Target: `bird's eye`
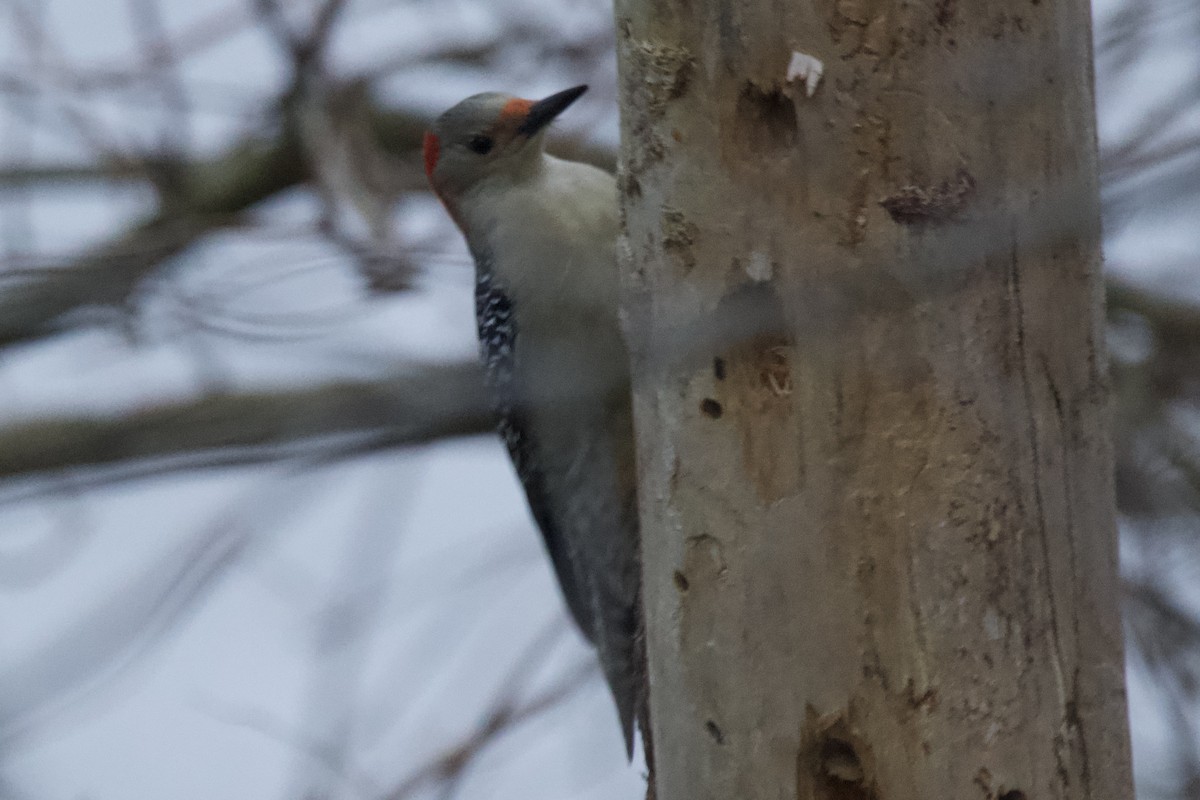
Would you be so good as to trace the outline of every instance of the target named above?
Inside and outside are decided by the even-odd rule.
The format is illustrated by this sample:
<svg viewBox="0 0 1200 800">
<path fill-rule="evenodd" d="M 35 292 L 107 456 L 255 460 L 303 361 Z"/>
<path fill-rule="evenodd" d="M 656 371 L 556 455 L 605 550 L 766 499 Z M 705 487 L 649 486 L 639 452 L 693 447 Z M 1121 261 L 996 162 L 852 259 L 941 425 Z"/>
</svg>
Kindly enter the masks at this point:
<svg viewBox="0 0 1200 800">
<path fill-rule="evenodd" d="M 468 148 L 472 151 L 481 155 L 485 155 L 491 151 L 494 144 L 493 140 L 489 137 L 481 135 L 471 137 L 468 143 Z"/>
</svg>

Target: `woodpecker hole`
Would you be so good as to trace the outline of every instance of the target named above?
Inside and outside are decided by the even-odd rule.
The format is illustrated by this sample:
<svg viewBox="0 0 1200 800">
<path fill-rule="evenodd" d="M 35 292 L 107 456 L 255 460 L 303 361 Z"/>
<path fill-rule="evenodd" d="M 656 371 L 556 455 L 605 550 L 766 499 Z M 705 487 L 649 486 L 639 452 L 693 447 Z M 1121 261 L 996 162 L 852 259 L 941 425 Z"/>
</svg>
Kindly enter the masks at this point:
<svg viewBox="0 0 1200 800">
<path fill-rule="evenodd" d="M 700 409 L 703 414 L 713 419 L 720 419 L 723 413 L 723 407 L 719 402 L 711 398 L 704 398 L 700 405 Z"/>
<path fill-rule="evenodd" d="M 713 370 L 714 378 L 718 381 L 724 381 L 726 377 L 726 368 L 725 361 L 719 357 L 713 359 Z"/>
<path fill-rule="evenodd" d="M 736 137 L 744 151 L 748 153 L 759 153 L 766 150 L 789 149 L 795 146 L 798 136 L 798 130 L 794 102 L 777 86 L 765 90 L 751 82 L 747 82 L 738 98 L 736 117 L 737 128 Z"/>
<path fill-rule="evenodd" d="M 682 593 L 687 592 L 690 587 L 690 584 L 686 576 L 683 572 L 677 570 L 674 572 L 673 577 L 674 583 L 677 589 Z"/>
<path fill-rule="evenodd" d="M 862 784 L 864 777 L 864 771 L 860 760 L 852 745 L 845 741 L 831 737 L 822 744 L 820 755 L 820 767 L 822 774 L 828 778 L 841 782 L 855 784 Z"/>
<path fill-rule="evenodd" d="M 818 717 L 810 707 L 797 762 L 797 798 L 809 798 L 813 800 L 881 800 L 873 774 L 870 746 L 855 735 L 845 717 L 839 713 Z"/>
<path fill-rule="evenodd" d="M 998 796 L 998 800 L 1026 800 L 1026 794 L 1022 791 L 1017 789 L 1013 789 L 1004 792 Z"/>
<path fill-rule="evenodd" d="M 878 202 L 896 223 L 904 225 L 945 222 L 957 218 L 975 191 L 975 178 L 964 168 L 959 168 L 953 177 L 930 187 L 908 185 Z"/>
<path fill-rule="evenodd" d="M 706 730 L 715 743 L 719 745 L 724 745 L 724 735 L 719 726 L 711 719 L 706 721 L 705 726 Z"/>
<path fill-rule="evenodd" d="M 944 29 L 950 26 L 955 20 L 957 9 L 957 4 L 956 0 L 939 0 L 935 9 L 935 20 L 938 27 Z"/>
</svg>

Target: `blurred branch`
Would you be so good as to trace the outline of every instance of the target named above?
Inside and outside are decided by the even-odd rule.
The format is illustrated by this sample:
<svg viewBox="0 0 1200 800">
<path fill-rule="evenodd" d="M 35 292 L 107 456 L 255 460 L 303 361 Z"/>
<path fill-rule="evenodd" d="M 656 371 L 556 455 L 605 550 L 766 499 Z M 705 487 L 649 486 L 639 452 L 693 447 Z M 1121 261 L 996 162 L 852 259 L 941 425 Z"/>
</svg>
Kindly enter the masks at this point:
<svg viewBox="0 0 1200 800">
<path fill-rule="evenodd" d="M 391 571 L 403 537 L 398 519 L 402 519 L 420 482 L 421 469 L 399 461 L 372 479 L 377 485 L 376 491 L 368 492 L 365 519 L 348 533 L 342 551 L 336 589 L 328 594 L 321 610 L 316 613 L 310 639 L 314 658 L 299 728 L 308 733 L 321 757 L 314 760 L 309 752 L 302 755 L 293 772 L 292 786 L 283 796 L 300 800 L 324 800 L 337 796 L 341 776 L 353 773 L 359 721 L 364 707 L 351 699 L 359 696 L 376 634 L 385 617 L 384 611 L 387 597 L 393 586 Z"/>
<path fill-rule="evenodd" d="M 142 44 L 147 72 L 163 105 L 164 112 L 158 144 L 160 159 L 147 164 L 148 174 L 161 195 L 172 198 L 181 190 L 178 166 L 190 148 L 192 133 L 189 95 L 179 61 L 170 48 L 170 35 L 158 0 L 127 0 L 134 29 Z M 154 163 L 162 164 L 162 168 L 154 169 Z"/>
<path fill-rule="evenodd" d="M 271 448 L 338 434 L 371 433 L 390 446 L 486 432 L 491 425 L 476 364 L 415 367 L 400 374 L 375 380 L 336 383 L 313 387 L 213 395 L 143 410 L 122 417 L 57 417 L 16 423 L 0 428 L 0 480 L 66 469 L 145 462 L 154 459 L 184 459 L 175 468 L 209 467 L 278 460 L 289 456 Z M 1146 316 L 1152 325 L 1177 327 L 1193 337 L 1200 331 L 1200 309 L 1111 281 L 1110 304 Z M 165 468 L 161 463 L 146 467 L 157 472 Z M 727 334 L 735 338 L 745 335 L 740 329 Z"/>
<path fill-rule="evenodd" d="M 1125 577 L 1123 583 L 1125 602 L 1125 614 L 1132 633 L 1136 635 L 1142 654 L 1155 663 L 1162 662 L 1179 665 L 1179 653 L 1200 651 L 1200 623 L 1193 614 L 1183 608 L 1178 600 L 1169 596 L 1169 589 L 1158 582 L 1151 582 L 1144 577 L 1139 578 Z"/>
<path fill-rule="evenodd" d="M 1194 409 L 1200 369 L 1200 307 L 1154 289 L 1141 286 L 1112 274 L 1107 281 L 1110 351 L 1110 372 L 1114 395 L 1114 443 L 1117 451 L 1116 482 L 1118 508 L 1127 516 L 1153 518 L 1194 514 L 1200 492 L 1200 462 L 1195 453 L 1189 410 Z"/>
<path fill-rule="evenodd" d="M 10 0 L 9 4 L 18 34 L 17 39 L 28 53 L 33 67 L 37 72 L 56 71 L 71 71 L 68 66 L 68 56 L 64 47 L 51 38 L 51 31 L 45 24 L 44 15 L 46 10 L 37 4 L 27 5 L 19 0 Z M 76 107 L 72 99 L 51 97 L 58 115 L 67 126 L 72 129 L 77 138 L 91 149 L 94 154 L 107 160 L 122 160 L 122 155 L 113 134 L 94 114 L 88 114 Z"/>
<path fill-rule="evenodd" d="M 555 684 L 524 704 L 517 705 L 512 697 L 502 697 L 500 702 L 480 725 L 459 744 L 448 749 L 440 756 L 395 786 L 382 796 L 381 800 L 401 800 L 416 796 L 431 783 L 445 783 L 460 780 L 467 768 L 487 746 L 493 743 L 502 733 L 533 718 L 565 701 L 569 696 L 589 683 L 598 670 L 598 665 L 589 658 Z"/>
<path fill-rule="evenodd" d="M 7 166 L 0 169 L 0 189 L 34 184 L 47 186 L 57 184 L 67 184 L 140 181 L 146 180 L 146 171 L 142 166 L 121 162 L 114 163 L 23 165 Z"/>
<path fill-rule="evenodd" d="M 181 252 L 204 234 L 225 223 L 255 203 L 302 180 L 301 163 L 295 156 L 295 143 L 289 135 L 274 141 L 246 142 L 220 158 L 182 172 L 187 187 L 182 198 L 62 268 L 0 272 L 0 345 L 44 335 L 61 315 L 79 307 L 123 303 L 140 280 L 166 260 Z"/>
<path fill-rule="evenodd" d="M 1200 340 L 1200 308 L 1197 304 L 1159 293 L 1110 274 L 1107 280 L 1107 301 L 1110 309 L 1123 309 L 1140 315 L 1158 331 L 1160 336 L 1177 337 L 1183 339 Z"/>
<path fill-rule="evenodd" d="M 170 634 L 178 631 L 184 615 L 210 596 L 210 592 L 257 547 L 262 546 L 310 506 L 323 477 L 311 469 L 318 463 L 301 461 L 252 482 L 208 524 L 173 545 L 142 568 L 128 574 L 123 582 L 83 605 L 65 629 L 6 661 L 0 688 L 0 747 L 6 751 L 60 716 L 76 713 L 85 698 L 120 676 Z"/>
<path fill-rule="evenodd" d="M 372 447 L 411 444 L 444 437 L 478 434 L 492 429 L 492 418 L 484 400 L 479 371 L 474 363 L 415 367 L 393 377 L 372 381 L 333 383 L 322 386 L 209 396 L 146 409 L 128 415 L 108 418 L 62 416 L 13 424 L 0 429 L 0 480 L 40 473 L 160 459 L 159 464 L 147 463 L 148 472 L 158 473 L 173 466 L 160 460 L 176 459 L 178 469 L 281 460 L 289 455 L 278 447 L 348 433 L 373 434 Z"/>
<path fill-rule="evenodd" d="M 0 272 L 0 346 L 40 337 L 54 330 L 55 323 L 66 313 L 83 306 L 123 304 L 140 281 L 168 259 L 182 252 L 205 234 L 229 222 L 250 207 L 311 178 L 296 136 L 288 129 L 273 137 L 251 138 L 210 161 L 179 168 L 186 186 L 180 199 L 62 268 Z M 368 119 L 377 141 L 387 152 L 410 160 L 412 168 L 397 170 L 397 191 L 426 189 L 424 177 L 416 163 L 423 133 L 431 121 L 427 116 L 403 110 L 384 110 L 371 103 Z M 614 155 L 606 148 L 559 138 L 552 149 L 562 156 L 612 167 Z"/>
<path fill-rule="evenodd" d="M 140 280 L 214 228 L 224 225 L 248 208 L 280 192 L 312 178 L 293 125 L 284 125 L 276 135 L 255 137 L 206 162 L 175 165 L 171 171 L 182 175 L 183 193 L 164 208 L 62 268 L 0 272 L 0 345 L 36 338 L 50 332 L 63 315 L 85 305 L 122 305 Z M 393 176 L 395 192 L 426 188 L 416 156 L 421 136 L 429 121 L 427 116 L 410 112 L 382 110 L 368 98 L 366 113 L 373 137 L 385 150 L 404 159 L 403 167 Z M 226 38 L 256 16 L 250 11 L 236 4 L 190 28 L 176 41 L 159 40 L 166 32 L 151 31 L 150 65 L 161 66 Z M 0 186 L 38 182 L 144 177 L 151 173 L 143 165 L 120 163 L 88 167 L 11 168 L 0 173 Z M 559 140 L 551 149 L 567 157 L 612 168 L 615 156 L 606 148 Z M 319 7 L 307 38 L 315 43 L 325 40 L 345 3 L 336 0 L 325 0 Z M 464 46 L 462 53 L 426 53 L 429 59 L 485 58 L 494 50 L 495 42 Z M 273 0 L 257 0 L 257 10 L 269 20 L 279 13 Z M 297 38 L 277 15 L 277 31 L 291 41 Z M 362 91 L 361 80 L 355 80 L 334 91 Z M 56 81 L 70 73 L 60 65 L 49 65 Z M 25 27 L 36 30 L 33 22 L 23 16 Z"/>
<path fill-rule="evenodd" d="M 157 38 L 149 44 L 146 53 L 149 59 L 141 68 L 130 69 L 124 59 L 102 62 L 90 62 L 86 69 L 71 69 L 62 64 L 48 64 L 35 76 L 27 76 L 20 70 L 0 71 L 0 88 L 9 91 L 19 90 L 26 82 L 43 84 L 46 88 L 60 91 L 83 92 L 103 91 L 126 88 L 153 78 L 155 69 L 202 54 L 246 30 L 253 19 L 244 2 L 235 0 L 173 32 L 170 38 Z"/>
<path fill-rule="evenodd" d="M 291 52 L 295 67 L 299 70 L 305 67 L 307 62 L 321 60 L 324 49 L 338 20 L 347 6 L 346 0 L 324 0 L 316 11 L 307 32 L 302 35 L 294 30 L 289 24 L 280 0 L 254 0 L 253 6 L 256 14 L 266 30 L 275 38 L 280 45 Z"/>
</svg>

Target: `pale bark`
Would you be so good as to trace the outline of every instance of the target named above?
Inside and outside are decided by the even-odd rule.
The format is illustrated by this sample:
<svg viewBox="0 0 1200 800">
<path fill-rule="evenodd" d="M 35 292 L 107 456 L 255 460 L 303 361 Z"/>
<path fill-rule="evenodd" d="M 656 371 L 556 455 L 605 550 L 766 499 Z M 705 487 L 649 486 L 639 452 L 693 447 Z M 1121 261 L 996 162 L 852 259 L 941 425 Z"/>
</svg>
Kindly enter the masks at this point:
<svg viewBox="0 0 1200 800">
<path fill-rule="evenodd" d="M 986 0 L 692 3 L 617 0 L 622 90 L 622 189 L 627 231 L 621 245 L 634 360 L 653 729 L 659 800 L 783 798 L 1033 800 L 1131 798 L 1102 317 L 1089 9 L 1085 0 Z M 719 336 L 676 349 L 708 324 L 729 333 L 728 308 L 745 308 L 749 297 L 760 311 L 739 342 Z M 825 72 L 812 96 L 786 73 L 796 51 L 822 60 Z"/>
</svg>

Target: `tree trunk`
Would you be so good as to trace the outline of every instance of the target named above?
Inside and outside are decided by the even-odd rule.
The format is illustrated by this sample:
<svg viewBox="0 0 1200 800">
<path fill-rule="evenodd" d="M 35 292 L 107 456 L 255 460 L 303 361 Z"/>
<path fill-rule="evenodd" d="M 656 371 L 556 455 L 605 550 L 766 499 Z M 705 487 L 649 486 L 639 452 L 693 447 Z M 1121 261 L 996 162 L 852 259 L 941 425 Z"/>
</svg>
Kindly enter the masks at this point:
<svg viewBox="0 0 1200 800">
<path fill-rule="evenodd" d="M 1034 800 L 1131 797 L 1102 321 L 1090 24 L 1087 0 L 743 1 L 616 0 L 622 99 L 623 267 L 635 376 L 652 713 L 659 800 L 786 798 L 853 800 Z"/>
</svg>

